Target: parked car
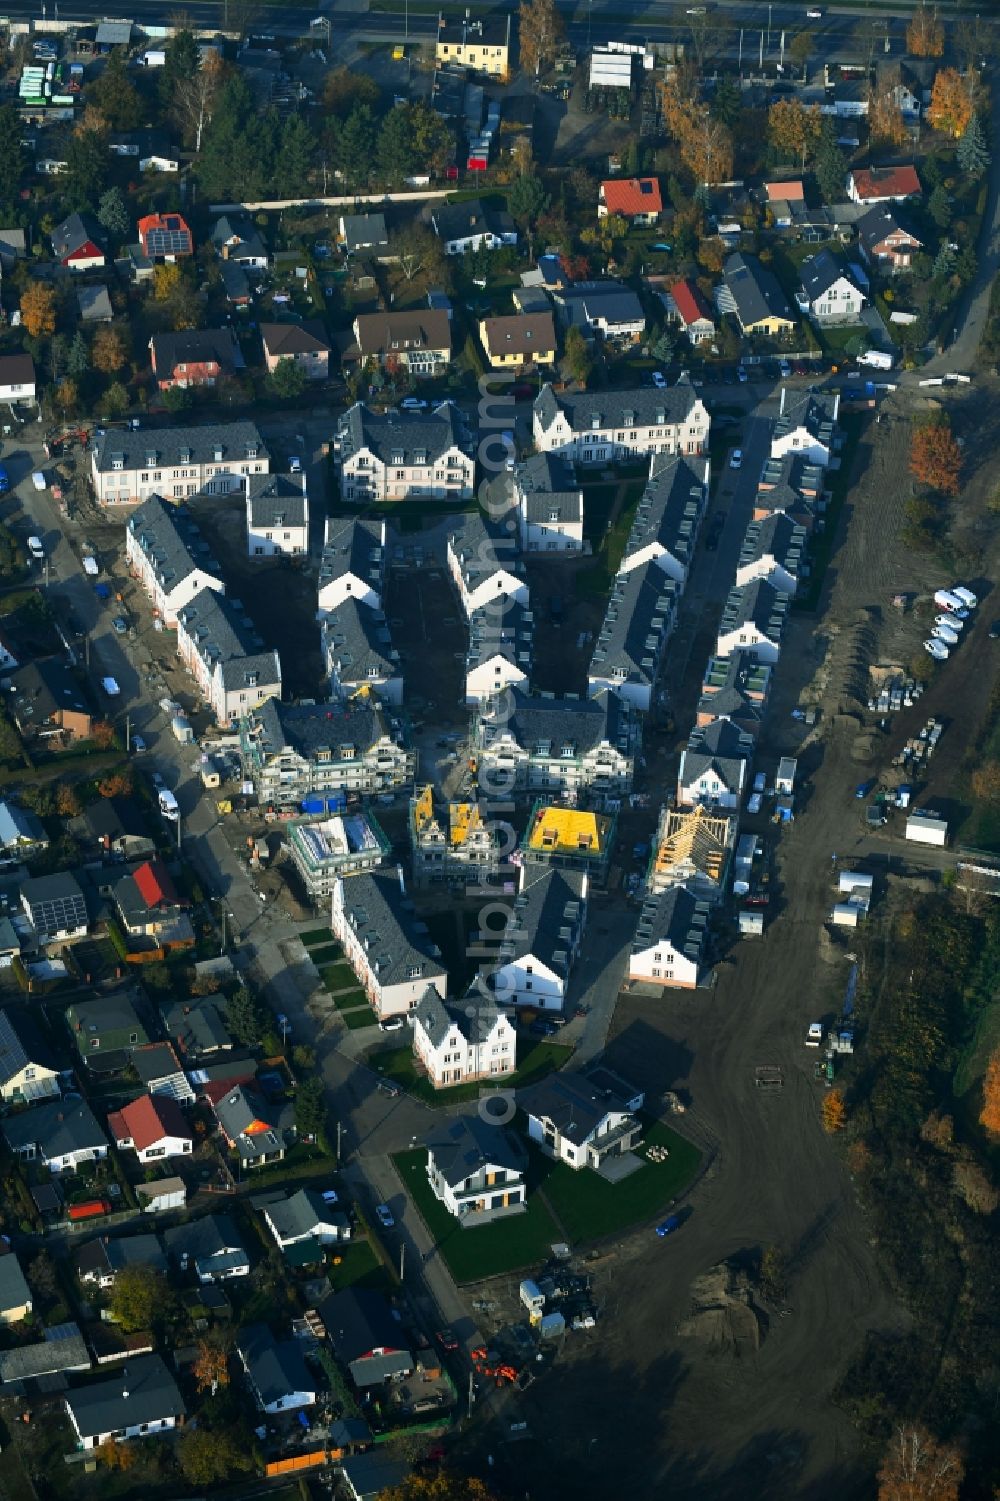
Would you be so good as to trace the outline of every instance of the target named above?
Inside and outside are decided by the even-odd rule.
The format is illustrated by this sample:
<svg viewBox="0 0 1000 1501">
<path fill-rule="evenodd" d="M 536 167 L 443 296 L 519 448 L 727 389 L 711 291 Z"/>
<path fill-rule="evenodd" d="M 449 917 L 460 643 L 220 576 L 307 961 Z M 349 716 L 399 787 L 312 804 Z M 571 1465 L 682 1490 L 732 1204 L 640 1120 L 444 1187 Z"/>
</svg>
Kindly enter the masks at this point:
<svg viewBox="0 0 1000 1501">
<path fill-rule="evenodd" d="M 951 591 L 962 603 L 968 610 L 973 610 L 977 607 L 978 599 L 976 595 L 966 587 L 959 585 L 955 585 Z"/>
<path fill-rule="evenodd" d="M 116 616 L 112 622 L 113 628 L 116 634 L 123 635 L 127 634 L 128 628 L 128 624 L 124 617 L 120 616 Z"/>
<path fill-rule="evenodd" d="M 426 400 L 411 396 L 403 399 L 400 404 L 402 410 L 413 411 L 420 411 L 425 410 L 429 404 Z"/>
<path fill-rule="evenodd" d="M 760 812 L 762 804 L 761 794 L 757 793 L 753 793 L 749 798 L 747 804 L 747 809 L 748 813 L 754 815 Z"/>
<path fill-rule="evenodd" d="M 737 448 L 732 451 L 729 467 L 733 470 L 739 470 L 742 465 L 743 454 L 741 448 Z"/>
<path fill-rule="evenodd" d="M 391 1016 L 379 1021 L 380 1030 L 384 1032 L 392 1032 L 400 1030 L 404 1027 L 405 1023 L 403 1017 L 399 1016 Z"/>
<path fill-rule="evenodd" d="M 41 540 L 38 536 L 32 535 L 27 540 L 27 549 L 32 559 L 37 562 L 43 561 L 45 557 L 45 552 Z"/>
<path fill-rule="evenodd" d="M 333 1205 L 338 1203 L 339 1199 L 337 1191 L 331 1190 L 324 1190 L 321 1194 L 324 1203 L 328 1205 Z"/>
<path fill-rule="evenodd" d="M 873 777 L 867 779 L 858 785 L 855 790 L 855 797 L 860 800 L 867 798 L 877 785 L 877 778 Z"/>
<path fill-rule="evenodd" d="M 440 1348 L 446 1353 L 452 1353 L 458 1350 L 459 1346 L 458 1340 L 454 1333 L 450 1328 L 446 1328 L 437 1332 L 435 1338 Z"/>
<path fill-rule="evenodd" d="M 131 747 L 134 754 L 142 754 L 146 752 L 147 748 L 147 744 L 141 735 L 135 734 L 131 736 Z"/>
<path fill-rule="evenodd" d="M 653 385 L 658 389 L 665 389 L 668 383 L 665 376 L 659 371 L 652 371 L 652 379 Z"/>
<path fill-rule="evenodd" d="M 948 646 L 941 639 L 933 637 L 923 642 L 923 649 L 936 660 L 941 661 L 947 660 L 950 654 Z"/>
<path fill-rule="evenodd" d="M 779 372 L 782 379 L 787 379 L 791 377 L 792 373 L 792 368 L 788 361 L 782 360 L 779 364 Z"/>
<path fill-rule="evenodd" d="M 394 1227 L 395 1223 L 394 1218 L 387 1204 L 380 1204 L 376 1206 L 376 1215 L 381 1225 L 385 1229 L 390 1229 Z"/>
<path fill-rule="evenodd" d="M 805 1040 L 806 1047 L 819 1048 L 823 1042 L 824 1031 L 823 1024 L 819 1022 L 814 1022 L 809 1024 Z"/>
<path fill-rule="evenodd" d="M 952 613 L 942 613 L 935 617 L 935 625 L 939 627 L 944 627 L 954 633 L 960 633 L 964 628 L 964 621 L 958 618 L 956 614 Z"/>
<path fill-rule="evenodd" d="M 748 372 L 745 367 L 740 366 L 737 371 L 737 378 L 740 383 L 746 383 L 749 378 Z"/>
<path fill-rule="evenodd" d="M 675 1214 L 670 1216 L 662 1222 L 656 1226 L 655 1234 L 662 1239 L 668 1236 L 679 1228 L 681 1222 L 679 1216 Z"/>
</svg>

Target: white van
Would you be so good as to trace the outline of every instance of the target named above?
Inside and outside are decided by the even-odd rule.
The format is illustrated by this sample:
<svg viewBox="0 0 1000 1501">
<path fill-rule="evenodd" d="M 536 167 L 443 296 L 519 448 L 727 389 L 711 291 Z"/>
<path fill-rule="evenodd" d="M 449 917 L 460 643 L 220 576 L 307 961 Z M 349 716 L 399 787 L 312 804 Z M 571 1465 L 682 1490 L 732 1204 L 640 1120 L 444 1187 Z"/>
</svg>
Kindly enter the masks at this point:
<svg viewBox="0 0 1000 1501">
<path fill-rule="evenodd" d="M 45 557 L 45 552 L 41 540 L 38 536 L 34 535 L 27 539 L 27 548 L 30 555 L 34 561 L 39 562 L 43 561 Z"/>
</svg>

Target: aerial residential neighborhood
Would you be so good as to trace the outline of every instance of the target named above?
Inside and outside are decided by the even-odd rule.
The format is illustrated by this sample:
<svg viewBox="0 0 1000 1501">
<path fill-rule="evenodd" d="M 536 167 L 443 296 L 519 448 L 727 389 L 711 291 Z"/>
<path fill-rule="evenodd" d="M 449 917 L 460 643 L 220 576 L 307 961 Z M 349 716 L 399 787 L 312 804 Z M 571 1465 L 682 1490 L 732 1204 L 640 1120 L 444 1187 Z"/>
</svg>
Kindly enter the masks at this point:
<svg viewBox="0 0 1000 1501">
<path fill-rule="evenodd" d="M 0 32 L 0 1500 L 579 1501 L 617 1496 L 977 1501 L 996 1489 L 994 1233 L 999 1202 L 1000 615 L 992 598 L 1000 555 L 997 17 L 989 5 L 654 4 L 635 15 L 548 0 L 462 6 L 197 4 L 169 15 L 144 1 L 132 17 L 16 4 Z"/>
</svg>

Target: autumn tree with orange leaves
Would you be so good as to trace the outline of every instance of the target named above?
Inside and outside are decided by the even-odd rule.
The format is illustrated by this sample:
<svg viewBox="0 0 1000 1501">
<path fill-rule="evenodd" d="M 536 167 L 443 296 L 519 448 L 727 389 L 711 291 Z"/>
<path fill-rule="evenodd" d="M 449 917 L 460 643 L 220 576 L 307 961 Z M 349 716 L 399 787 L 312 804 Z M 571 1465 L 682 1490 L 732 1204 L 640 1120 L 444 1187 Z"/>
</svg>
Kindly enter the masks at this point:
<svg viewBox="0 0 1000 1501">
<path fill-rule="evenodd" d="M 818 105 L 806 106 L 796 99 L 780 99 L 771 106 L 768 113 L 768 130 L 771 143 L 777 150 L 799 158 L 800 170 L 804 170 L 808 156 L 819 140 L 822 121 Z"/>
<path fill-rule="evenodd" d="M 911 442 L 910 471 L 921 482 L 945 496 L 954 497 L 958 494 L 961 469 L 961 451 L 946 419 L 925 423 L 915 428 Z"/>
<path fill-rule="evenodd" d="M 402 1484 L 382 1492 L 383 1501 L 495 1501 L 495 1494 L 479 1479 L 463 1477 L 442 1468 L 432 1473 L 413 1472 Z"/>
<path fill-rule="evenodd" d="M 914 57 L 934 58 L 942 56 L 944 49 L 944 28 L 935 11 L 930 10 L 923 4 L 915 13 L 907 28 L 906 37 L 907 51 Z"/>
<path fill-rule="evenodd" d="M 927 1430 L 917 1425 L 898 1428 L 890 1442 L 878 1474 L 878 1501 L 957 1501 L 964 1474 L 964 1464 L 958 1451 L 935 1440 Z"/>
<path fill-rule="evenodd" d="M 868 119 L 871 142 L 889 145 L 903 145 L 907 136 L 906 125 L 895 92 L 897 78 L 890 77 L 880 79 L 878 86 L 872 86 L 869 92 L 869 102 Z"/>
<path fill-rule="evenodd" d="M 661 87 L 661 110 L 667 130 L 678 142 L 682 162 L 698 183 L 710 186 L 726 180 L 731 176 L 733 165 L 733 141 L 731 132 L 722 122 L 714 119 L 698 94 L 697 79 L 689 70 L 679 69 Z"/>
<path fill-rule="evenodd" d="M 822 1121 L 824 1130 L 829 1134 L 834 1134 L 843 1129 L 846 1124 L 846 1108 L 843 1091 L 839 1089 L 832 1089 L 824 1096 L 822 1104 Z"/>
<path fill-rule="evenodd" d="M 983 1105 L 979 1119 L 980 1123 L 986 1131 L 992 1135 L 1000 1135 L 1000 1048 L 992 1054 L 987 1067 L 983 1089 Z"/>
<path fill-rule="evenodd" d="M 224 1341 L 216 1338 L 209 1339 L 204 1338 L 199 1341 L 193 1371 L 198 1391 L 210 1391 L 213 1397 L 220 1387 L 228 1386 L 230 1378 L 228 1349 Z"/>
<path fill-rule="evenodd" d="M 945 68 L 938 72 L 933 83 L 931 101 L 927 111 L 927 120 L 933 127 L 957 139 L 963 135 L 975 111 L 975 89 L 955 68 Z"/>
</svg>

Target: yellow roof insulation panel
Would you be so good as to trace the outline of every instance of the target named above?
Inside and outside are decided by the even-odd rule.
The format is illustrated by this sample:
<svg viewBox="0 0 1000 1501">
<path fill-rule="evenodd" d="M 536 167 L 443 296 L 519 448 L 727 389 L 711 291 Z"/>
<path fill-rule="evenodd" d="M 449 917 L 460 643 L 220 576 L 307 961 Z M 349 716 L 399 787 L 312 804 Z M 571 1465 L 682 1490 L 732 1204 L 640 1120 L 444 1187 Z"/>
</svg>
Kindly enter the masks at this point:
<svg viewBox="0 0 1000 1501">
<path fill-rule="evenodd" d="M 701 872 L 714 880 L 718 880 L 724 867 L 729 838 L 731 819 L 709 815 L 704 808 L 699 807 L 688 813 L 673 811 L 668 814 L 663 838 L 658 849 L 655 864 L 655 872 L 666 872 L 683 862 L 689 861 Z"/>
<path fill-rule="evenodd" d="M 469 838 L 482 828 L 482 817 L 478 803 L 452 803 L 449 808 L 450 828 L 450 842 L 453 847 L 459 847 L 465 844 Z"/>
<path fill-rule="evenodd" d="M 603 854 L 611 826 L 612 819 L 587 811 L 551 806 L 538 810 L 529 833 L 528 844 L 531 850 L 554 853 Z"/>
<path fill-rule="evenodd" d="M 433 797 L 433 789 L 431 784 L 427 784 L 416 798 L 413 811 L 413 822 L 417 833 L 423 833 L 429 824 L 434 822 Z"/>
</svg>

